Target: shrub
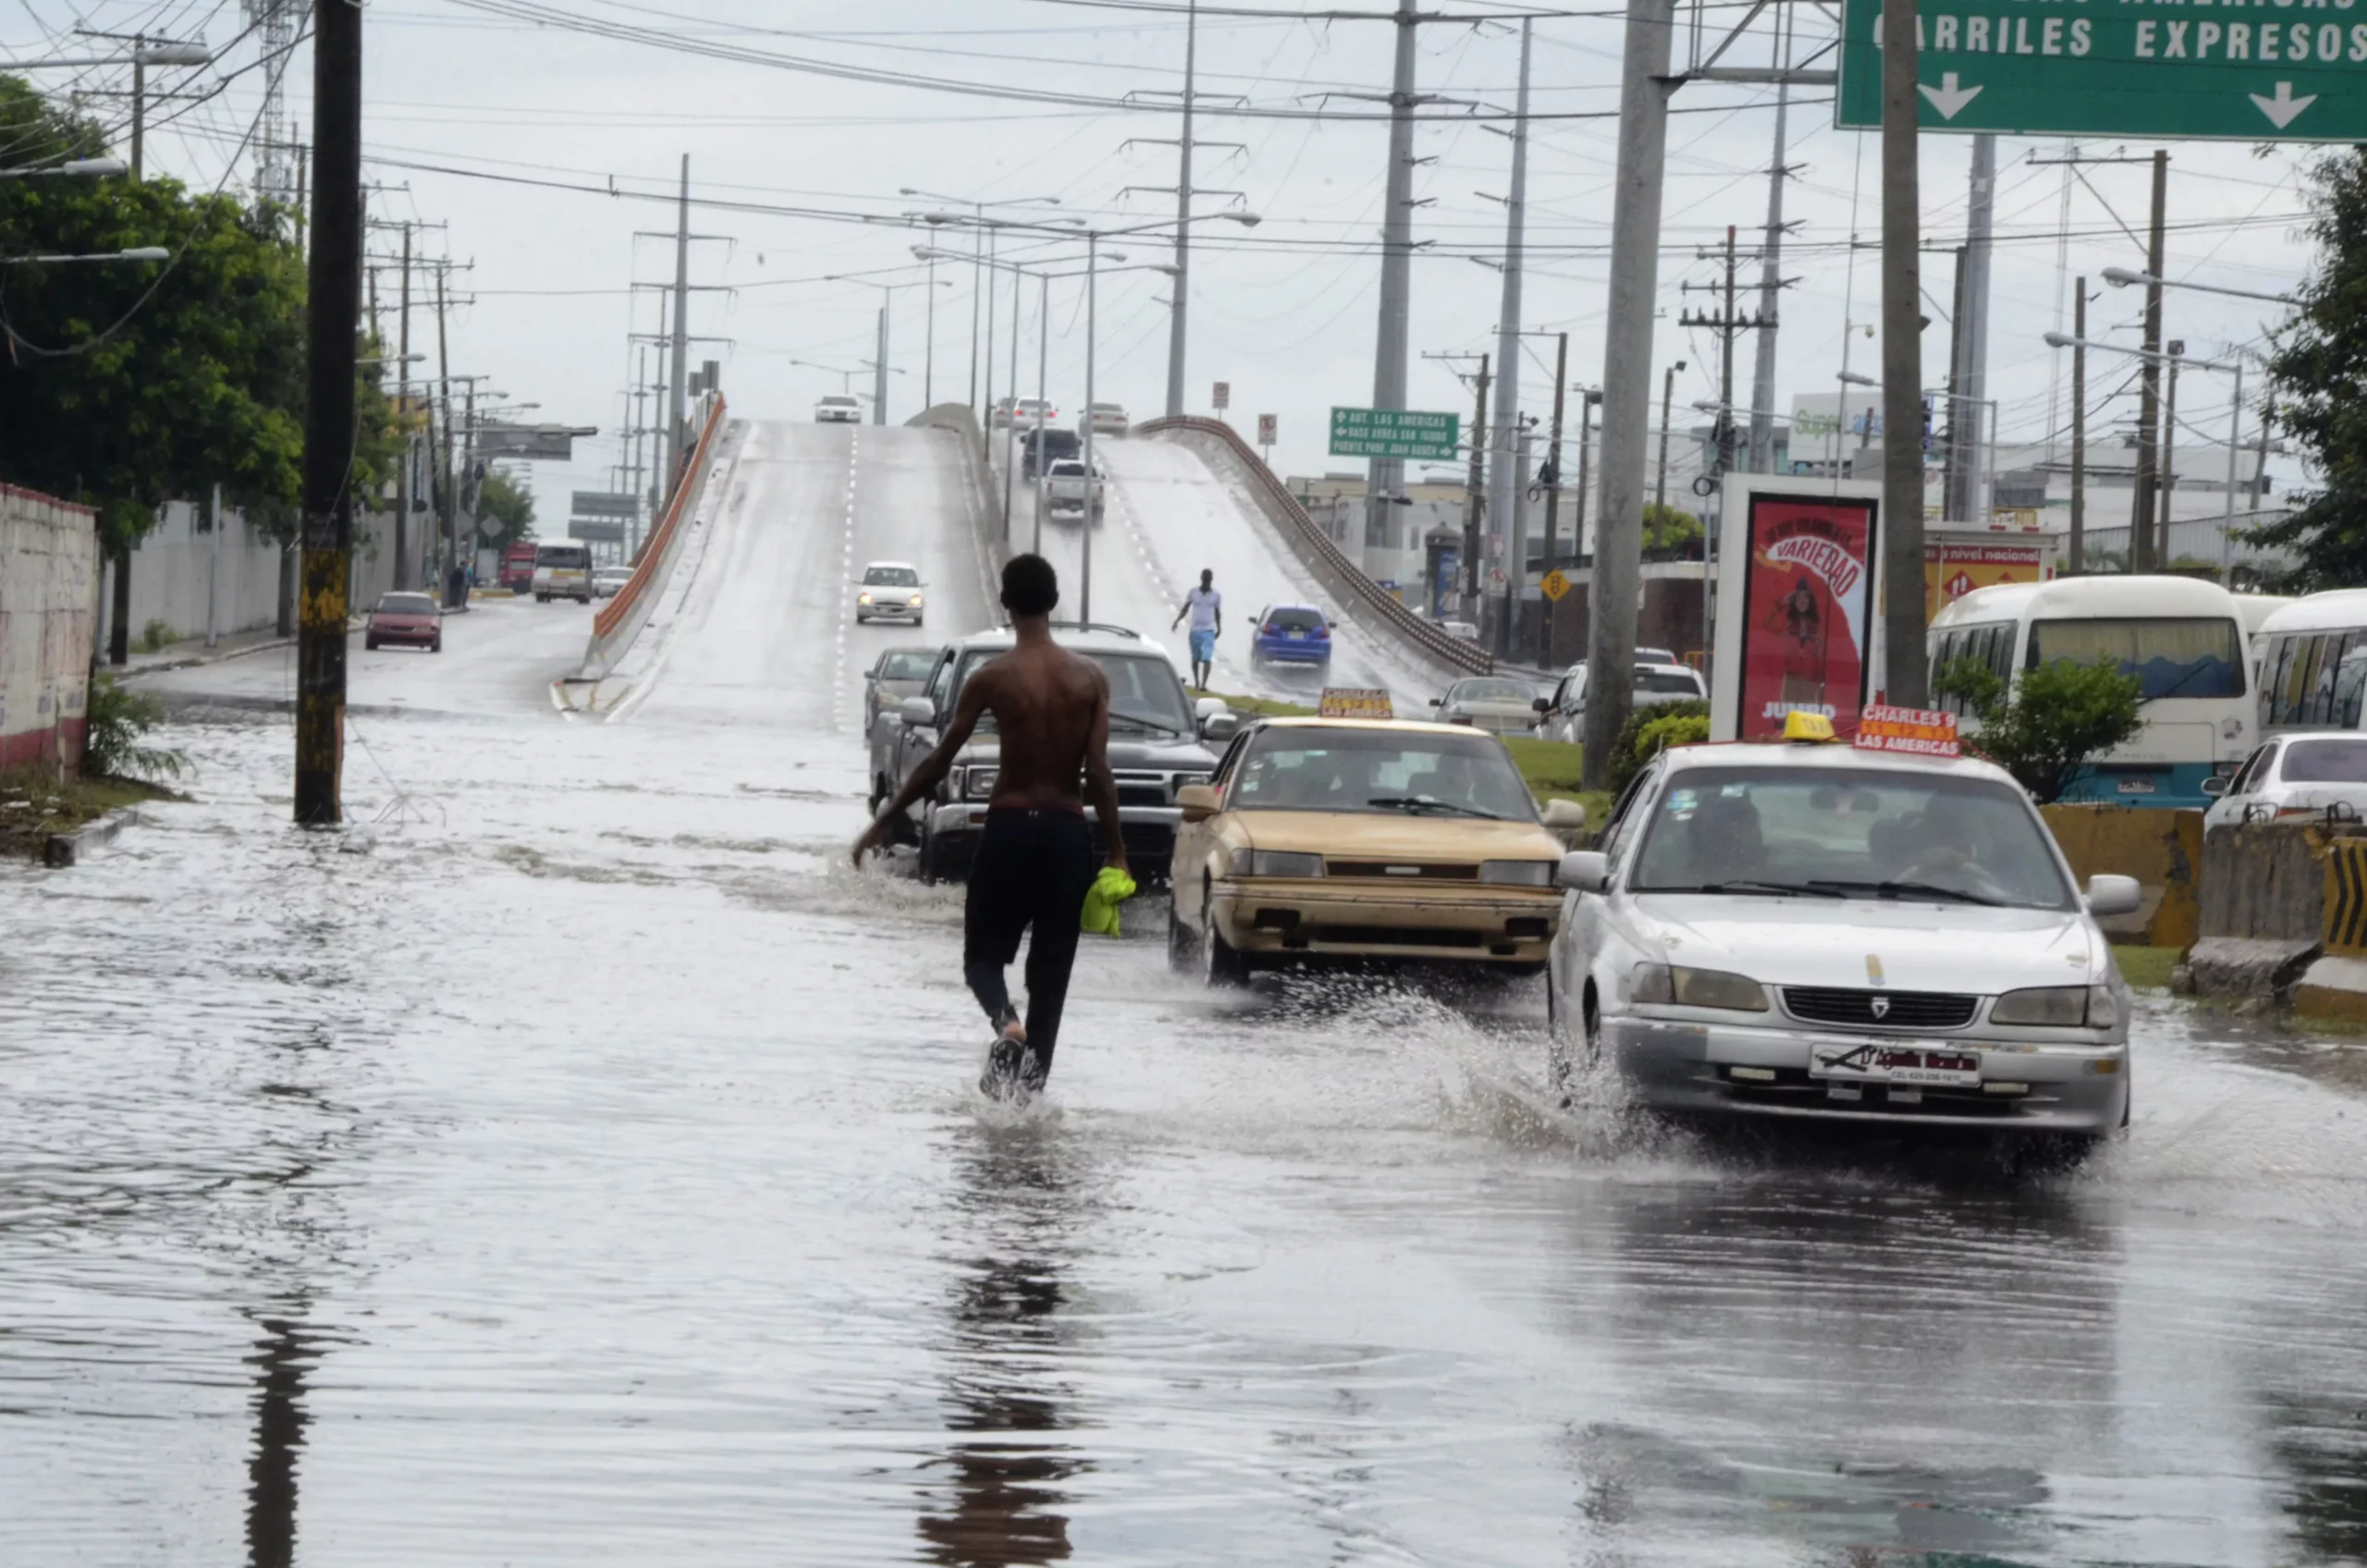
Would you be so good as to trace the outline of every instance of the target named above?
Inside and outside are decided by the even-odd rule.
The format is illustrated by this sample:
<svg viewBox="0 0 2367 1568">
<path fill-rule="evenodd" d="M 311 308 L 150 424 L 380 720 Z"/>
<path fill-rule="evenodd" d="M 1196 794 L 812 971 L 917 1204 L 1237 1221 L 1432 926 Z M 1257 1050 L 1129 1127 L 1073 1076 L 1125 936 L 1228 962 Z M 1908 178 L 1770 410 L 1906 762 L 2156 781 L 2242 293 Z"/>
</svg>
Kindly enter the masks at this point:
<svg viewBox="0 0 2367 1568">
<path fill-rule="evenodd" d="M 1964 658 L 1945 667 L 1932 687 L 1936 695 L 1960 699 L 1981 722 L 1976 748 L 2012 774 L 2042 804 L 2056 802 L 2095 758 L 2134 737 L 2141 727 L 2140 680 L 2109 665 L 2059 661 L 2025 671 L 2015 689 L 1978 660 Z"/>
<path fill-rule="evenodd" d="M 1614 796 L 1623 791 L 1641 767 L 1664 744 L 1681 743 L 1675 740 L 1655 741 L 1647 747 L 1644 738 L 1648 729 L 1674 719 L 1691 718 L 1699 720 L 1699 733 L 1690 738 L 1706 740 L 1710 712 L 1708 702 L 1697 699 L 1679 703 L 1638 706 L 1632 710 L 1614 744 L 1607 786 Z"/>
<path fill-rule="evenodd" d="M 1707 714 L 1680 713 L 1655 717 L 1639 729 L 1634 751 L 1639 766 L 1664 749 L 1707 741 L 1710 732 L 1710 722 Z"/>
<path fill-rule="evenodd" d="M 178 639 L 178 632 L 163 619 L 152 619 L 143 628 L 134 645 L 140 652 L 152 653 L 159 651 Z"/>
<path fill-rule="evenodd" d="M 185 754 L 177 750 L 145 746 L 142 740 L 163 717 L 162 704 L 153 696 L 123 689 L 111 674 L 94 675 L 89 690 L 83 770 L 87 776 L 154 778 L 180 777 L 188 766 Z"/>
</svg>

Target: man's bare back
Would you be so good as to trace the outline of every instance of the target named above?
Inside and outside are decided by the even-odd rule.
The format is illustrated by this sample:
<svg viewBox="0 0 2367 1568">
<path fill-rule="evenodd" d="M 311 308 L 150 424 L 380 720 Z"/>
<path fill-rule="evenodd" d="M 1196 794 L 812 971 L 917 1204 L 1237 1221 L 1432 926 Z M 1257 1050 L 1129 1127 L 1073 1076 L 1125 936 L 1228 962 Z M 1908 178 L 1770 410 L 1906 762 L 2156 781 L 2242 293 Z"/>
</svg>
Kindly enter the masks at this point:
<svg viewBox="0 0 2367 1568">
<path fill-rule="evenodd" d="M 989 806 L 1082 810 L 1084 780 L 1093 756 L 1106 754 L 1109 697 L 1108 679 L 1093 662 L 1047 641 L 1024 643 L 982 667 L 972 676 L 961 707 L 970 709 L 972 694 L 996 723 L 1000 752 L 996 789 Z"/>
</svg>

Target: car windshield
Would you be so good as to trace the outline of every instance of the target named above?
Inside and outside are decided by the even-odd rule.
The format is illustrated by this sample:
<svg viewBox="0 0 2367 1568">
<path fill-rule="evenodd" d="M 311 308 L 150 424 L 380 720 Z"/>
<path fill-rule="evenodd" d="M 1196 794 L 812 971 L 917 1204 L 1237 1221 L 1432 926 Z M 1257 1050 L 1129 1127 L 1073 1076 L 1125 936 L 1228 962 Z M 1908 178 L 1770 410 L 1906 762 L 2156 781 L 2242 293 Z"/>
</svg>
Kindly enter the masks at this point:
<svg viewBox="0 0 2367 1568">
<path fill-rule="evenodd" d="M 1269 613 L 1265 624 L 1269 630 L 1315 630 L 1326 624 L 1320 613 L 1312 609 L 1301 608 L 1278 608 Z"/>
<path fill-rule="evenodd" d="M 1457 703 L 1503 703 L 1526 704 L 1531 701 L 1530 693 L 1521 683 L 1508 680 L 1481 680 L 1460 683 L 1454 688 L 1451 700 Z"/>
<path fill-rule="evenodd" d="M 1085 472 L 1082 459 L 1061 459 L 1053 462 L 1049 470 L 1050 476 L 1056 478 L 1082 478 Z"/>
<path fill-rule="evenodd" d="M 2078 908 L 2034 812 L 2012 786 L 1991 780 L 1916 772 L 1789 766 L 1687 767 L 1675 772 L 1651 810 L 1629 883 L 1631 892 L 1722 891 L 1749 895 L 1927 900 L 2054 910 Z"/>
<path fill-rule="evenodd" d="M 1096 403 L 1091 406 L 1092 411 L 1098 414 L 1116 414 L 1124 412 L 1122 406 L 1110 403 Z"/>
<path fill-rule="evenodd" d="M 909 567 L 875 565 L 867 568 L 863 580 L 865 585 L 873 586 L 917 587 L 921 584 L 917 570 Z"/>
<path fill-rule="evenodd" d="M 851 397 L 830 396 L 821 399 L 822 406 L 852 408 L 859 406 L 856 399 Z"/>
<path fill-rule="evenodd" d="M 1194 714 L 1173 667 L 1163 655 L 1086 649 L 1075 650 L 1095 662 L 1110 680 L 1112 733 L 1139 735 L 1147 731 L 1180 736 L 1192 736 L 1196 730 Z M 955 694 L 977 668 L 1004 652 L 1000 649 L 978 649 L 965 654 L 956 673 Z M 983 732 L 993 729 L 991 714 L 982 716 L 978 727 Z"/>
<path fill-rule="evenodd" d="M 931 672 L 937 657 L 936 650 L 915 649 L 892 652 L 883 656 L 877 673 L 879 679 L 894 680 L 926 680 Z"/>
<path fill-rule="evenodd" d="M 438 606 L 435 599 L 423 594 L 403 593 L 388 593 L 382 595 L 375 605 L 375 612 L 393 615 L 433 615 L 437 613 Z"/>
<path fill-rule="evenodd" d="M 1253 741 L 1226 793 L 1230 809 L 1294 810 L 1535 821 L 1535 808 L 1527 786 L 1501 745 L 1482 737 L 1392 729 L 1283 727 L 1268 729 Z"/>
<path fill-rule="evenodd" d="M 2287 783 L 2367 783 L 2367 739 L 2331 739 L 2297 741 L 2287 746 L 2279 776 Z"/>
<path fill-rule="evenodd" d="M 1674 671 L 1639 671 L 1635 676 L 1634 692 L 1639 694 L 1673 694 L 1699 695 L 1699 687 L 1697 680 L 1691 673 Z"/>
<path fill-rule="evenodd" d="M 583 570 L 589 566 L 589 549 L 583 545 L 546 545 L 538 548 L 536 562 L 538 567 Z"/>
<path fill-rule="evenodd" d="M 2245 691 L 2242 641 L 2236 619 L 2225 618 L 2163 618 L 2155 619 L 2091 619 L 2035 621 L 2030 628 L 2028 667 L 2034 668 L 2066 659 L 2081 664 L 2108 663 L 2141 681 L 2140 700 L 2241 697 Z"/>
</svg>

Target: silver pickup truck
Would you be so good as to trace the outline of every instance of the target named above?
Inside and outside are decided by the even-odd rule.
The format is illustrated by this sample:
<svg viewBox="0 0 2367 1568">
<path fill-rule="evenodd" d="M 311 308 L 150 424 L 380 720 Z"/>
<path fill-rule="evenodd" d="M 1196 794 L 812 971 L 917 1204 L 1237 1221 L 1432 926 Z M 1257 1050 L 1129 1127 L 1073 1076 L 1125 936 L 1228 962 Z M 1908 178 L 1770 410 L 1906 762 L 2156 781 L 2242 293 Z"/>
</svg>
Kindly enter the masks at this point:
<svg viewBox="0 0 2367 1568">
<path fill-rule="evenodd" d="M 1096 662 L 1109 678 L 1111 692 L 1109 759 L 1116 778 L 1123 838 L 1134 874 L 1142 883 L 1165 882 L 1180 815 L 1176 792 L 1185 785 L 1208 782 L 1238 721 L 1220 699 L 1204 699 L 1196 709 L 1167 654 L 1129 629 L 1056 622 L 1055 641 Z M 1012 631 L 1005 629 L 966 636 L 939 652 L 925 692 L 879 716 L 871 739 L 871 805 L 875 814 L 937 744 L 970 674 L 1013 645 Z M 989 718 L 978 727 L 934 796 L 915 805 L 901 835 L 918 846 L 921 874 L 930 881 L 963 877 L 976 846 L 998 773 L 999 741 Z"/>
<path fill-rule="evenodd" d="M 1098 474 L 1089 479 L 1083 459 L 1055 459 L 1045 479 L 1043 506 L 1047 521 L 1083 521 L 1089 496 L 1093 519 L 1098 522 L 1103 515 L 1107 477 Z"/>
</svg>

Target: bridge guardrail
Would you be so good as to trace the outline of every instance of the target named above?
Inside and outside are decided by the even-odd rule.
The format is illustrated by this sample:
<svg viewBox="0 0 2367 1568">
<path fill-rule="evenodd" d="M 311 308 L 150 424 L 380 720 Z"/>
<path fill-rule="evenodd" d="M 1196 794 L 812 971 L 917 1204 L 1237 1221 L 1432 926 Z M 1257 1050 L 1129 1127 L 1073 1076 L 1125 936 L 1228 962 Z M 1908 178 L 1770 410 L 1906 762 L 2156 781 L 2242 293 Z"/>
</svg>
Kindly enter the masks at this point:
<svg viewBox="0 0 2367 1568">
<path fill-rule="evenodd" d="M 725 422 L 726 401 L 721 392 L 710 393 L 706 417 L 682 479 L 677 484 L 661 520 L 645 541 L 627 582 L 595 614 L 593 633 L 584 662 L 587 670 L 612 663 L 637 634 L 654 601 L 656 586 L 667 569 L 685 521 L 703 493 Z"/>
<path fill-rule="evenodd" d="M 1149 436 L 1173 433 L 1206 436 L 1219 441 L 1239 462 L 1262 496 L 1284 522 L 1280 531 L 1303 565 L 1318 575 L 1335 594 L 1354 598 L 1390 631 L 1425 658 L 1476 674 L 1493 673 L 1494 659 L 1483 647 L 1450 635 L 1383 591 L 1325 533 L 1239 433 L 1222 422 L 1195 415 L 1148 420 L 1134 426 L 1135 435 Z"/>
</svg>

